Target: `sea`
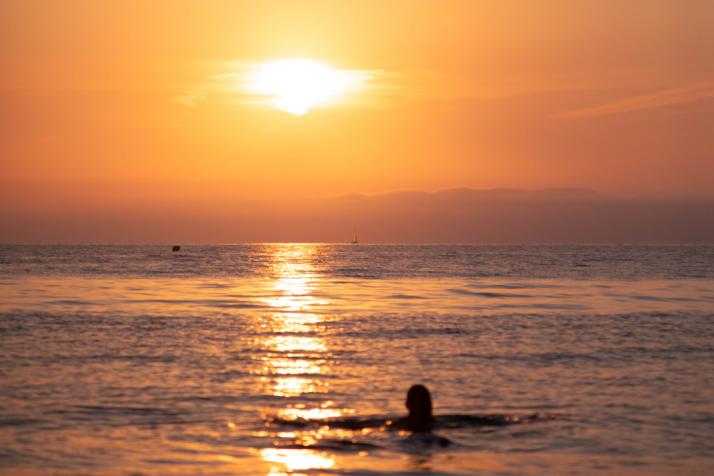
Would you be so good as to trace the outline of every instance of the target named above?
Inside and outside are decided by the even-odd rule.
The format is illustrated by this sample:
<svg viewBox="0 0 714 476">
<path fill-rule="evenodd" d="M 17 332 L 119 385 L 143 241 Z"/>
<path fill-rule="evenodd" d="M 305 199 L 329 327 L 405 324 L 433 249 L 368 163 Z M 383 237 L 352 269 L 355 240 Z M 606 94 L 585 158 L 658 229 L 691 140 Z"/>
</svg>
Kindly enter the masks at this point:
<svg viewBox="0 0 714 476">
<path fill-rule="evenodd" d="M 24 475 L 255 475 L 416 474 L 545 475 L 714 475 L 714 246 L 533 246 L 316 244 L 249 244 L 183 247 L 174 253 L 171 246 L 0 246 L 0 473 Z M 406 414 L 405 394 L 417 382 L 431 390 L 435 417 L 432 433 L 411 433 L 393 423 Z"/>
</svg>

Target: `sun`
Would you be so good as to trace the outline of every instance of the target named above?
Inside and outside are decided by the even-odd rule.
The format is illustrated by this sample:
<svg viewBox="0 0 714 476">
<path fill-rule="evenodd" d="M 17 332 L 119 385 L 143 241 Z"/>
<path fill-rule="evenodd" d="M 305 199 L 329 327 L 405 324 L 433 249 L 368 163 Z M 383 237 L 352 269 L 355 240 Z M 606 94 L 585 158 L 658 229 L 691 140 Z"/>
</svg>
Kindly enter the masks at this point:
<svg viewBox="0 0 714 476">
<path fill-rule="evenodd" d="M 283 59 L 257 65 L 253 71 L 248 75 L 248 89 L 250 93 L 267 98 L 269 103 L 277 109 L 299 116 L 304 115 L 312 109 L 326 105 L 347 92 L 358 88 L 365 78 L 356 71 L 335 69 L 313 60 L 303 59 Z"/>
</svg>

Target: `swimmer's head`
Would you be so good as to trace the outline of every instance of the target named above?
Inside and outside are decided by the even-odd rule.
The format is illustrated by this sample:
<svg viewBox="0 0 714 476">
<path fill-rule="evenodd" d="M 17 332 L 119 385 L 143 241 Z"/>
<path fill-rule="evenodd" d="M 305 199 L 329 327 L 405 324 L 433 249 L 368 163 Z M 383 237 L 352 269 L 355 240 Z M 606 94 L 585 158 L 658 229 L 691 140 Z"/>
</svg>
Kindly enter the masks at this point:
<svg viewBox="0 0 714 476">
<path fill-rule="evenodd" d="M 426 423 L 430 422 L 432 417 L 432 403 L 430 394 L 427 388 L 422 385 L 418 384 L 412 386 L 408 391 L 406 399 L 406 406 L 409 411 L 409 417 L 418 421 L 422 421 Z"/>
</svg>

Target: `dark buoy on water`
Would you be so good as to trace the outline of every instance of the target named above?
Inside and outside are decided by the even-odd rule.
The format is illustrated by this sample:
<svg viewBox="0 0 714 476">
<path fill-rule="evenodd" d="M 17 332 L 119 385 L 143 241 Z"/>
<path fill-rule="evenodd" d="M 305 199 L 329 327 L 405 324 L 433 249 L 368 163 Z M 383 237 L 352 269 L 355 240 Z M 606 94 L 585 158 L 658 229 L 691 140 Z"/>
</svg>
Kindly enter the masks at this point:
<svg viewBox="0 0 714 476">
<path fill-rule="evenodd" d="M 172 248 L 172 252 L 176 252 L 180 251 L 181 247 L 178 245 L 174 245 Z"/>
</svg>

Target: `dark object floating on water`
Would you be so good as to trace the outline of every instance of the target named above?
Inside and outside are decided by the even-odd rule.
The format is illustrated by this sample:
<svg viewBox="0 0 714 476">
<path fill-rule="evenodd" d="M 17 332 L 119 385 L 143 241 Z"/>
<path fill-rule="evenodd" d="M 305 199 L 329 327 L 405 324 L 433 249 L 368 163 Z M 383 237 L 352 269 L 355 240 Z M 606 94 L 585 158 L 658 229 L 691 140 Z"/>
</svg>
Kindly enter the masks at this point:
<svg viewBox="0 0 714 476">
<path fill-rule="evenodd" d="M 174 245 L 172 248 L 172 252 L 177 252 L 181 250 L 181 246 L 177 245 Z"/>
</svg>

